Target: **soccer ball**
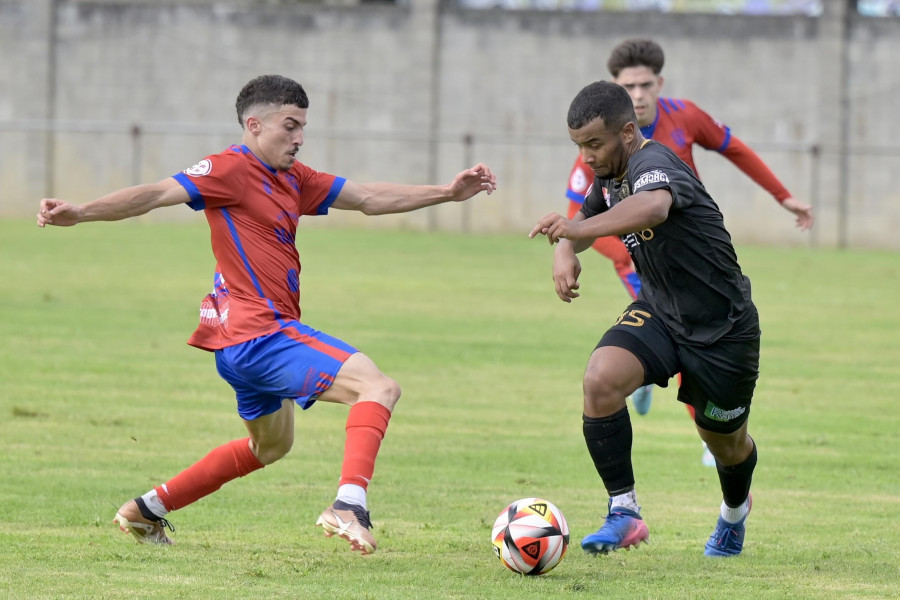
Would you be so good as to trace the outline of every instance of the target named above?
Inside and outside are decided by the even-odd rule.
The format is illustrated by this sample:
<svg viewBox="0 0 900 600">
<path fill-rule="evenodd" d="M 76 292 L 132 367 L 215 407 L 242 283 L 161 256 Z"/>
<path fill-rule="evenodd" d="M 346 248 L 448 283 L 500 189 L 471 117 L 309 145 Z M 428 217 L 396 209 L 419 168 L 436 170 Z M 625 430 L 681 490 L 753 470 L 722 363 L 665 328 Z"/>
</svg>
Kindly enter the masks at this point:
<svg viewBox="0 0 900 600">
<path fill-rule="evenodd" d="M 500 562 L 513 571 L 527 575 L 540 575 L 553 569 L 562 559 L 567 549 L 570 535 L 567 523 L 561 511 L 549 501 L 538 498 L 525 498 L 512 503 L 497 517 L 492 530 L 493 549 Z"/>
</svg>

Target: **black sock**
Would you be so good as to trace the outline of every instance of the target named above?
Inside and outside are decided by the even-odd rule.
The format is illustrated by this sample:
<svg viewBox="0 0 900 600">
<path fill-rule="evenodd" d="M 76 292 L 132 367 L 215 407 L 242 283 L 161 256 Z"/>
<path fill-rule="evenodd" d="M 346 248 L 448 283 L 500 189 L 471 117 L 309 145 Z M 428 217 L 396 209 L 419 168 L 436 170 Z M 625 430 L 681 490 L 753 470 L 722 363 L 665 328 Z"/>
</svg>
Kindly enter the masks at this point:
<svg viewBox="0 0 900 600">
<path fill-rule="evenodd" d="M 728 466 L 723 466 L 717 461 L 716 465 L 725 504 L 733 508 L 740 506 L 748 497 L 752 479 L 753 472 L 757 463 L 757 449 L 754 441 L 751 453 L 745 461 L 736 465 Z"/>
<path fill-rule="evenodd" d="M 606 417 L 594 418 L 583 415 L 583 432 L 589 453 L 609 495 L 613 496 L 625 493 L 633 489 L 635 483 L 631 458 L 633 434 L 629 413 L 627 407 L 614 414 Z"/>
</svg>

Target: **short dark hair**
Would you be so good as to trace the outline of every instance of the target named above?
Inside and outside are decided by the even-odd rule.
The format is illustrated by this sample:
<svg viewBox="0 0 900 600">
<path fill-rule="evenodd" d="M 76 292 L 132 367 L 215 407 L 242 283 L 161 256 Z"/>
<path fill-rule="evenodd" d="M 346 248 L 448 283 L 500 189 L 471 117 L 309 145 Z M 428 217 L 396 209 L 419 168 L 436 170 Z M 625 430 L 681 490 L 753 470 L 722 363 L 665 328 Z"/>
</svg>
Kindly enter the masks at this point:
<svg viewBox="0 0 900 600">
<path fill-rule="evenodd" d="M 660 45 L 649 39 L 627 39 L 614 48 L 607 62 L 608 70 L 613 77 L 618 77 L 620 72 L 625 68 L 642 66 L 650 68 L 658 76 L 664 65 L 664 53 Z"/>
<path fill-rule="evenodd" d="M 243 128 L 244 122 L 244 114 L 248 108 L 260 104 L 268 104 L 280 106 L 285 105 L 292 105 L 305 109 L 309 106 L 307 94 L 301 85 L 292 79 L 278 75 L 262 75 L 253 79 L 246 84 L 237 96 L 236 107 L 238 120 Z"/>
<path fill-rule="evenodd" d="M 581 90 L 572 101 L 569 108 L 567 119 L 568 127 L 574 130 L 580 129 L 598 118 L 602 119 L 606 127 L 612 131 L 620 131 L 628 121 L 636 123 L 637 119 L 634 110 L 632 101 L 628 93 L 622 86 L 606 81 L 599 81 L 588 85 Z"/>
</svg>

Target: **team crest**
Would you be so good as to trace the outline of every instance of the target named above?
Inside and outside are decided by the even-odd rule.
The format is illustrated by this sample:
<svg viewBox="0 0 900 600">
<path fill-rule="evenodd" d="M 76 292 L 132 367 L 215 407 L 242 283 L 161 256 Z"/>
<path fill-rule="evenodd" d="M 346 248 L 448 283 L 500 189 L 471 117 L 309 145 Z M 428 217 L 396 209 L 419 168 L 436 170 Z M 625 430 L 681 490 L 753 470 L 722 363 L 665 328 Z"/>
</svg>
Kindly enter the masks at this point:
<svg viewBox="0 0 900 600">
<path fill-rule="evenodd" d="M 212 169 L 212 162 L 208 159 L 204 159 L 195 165 L 183 171 L 186 174 L 193 177 L 198 177 L 205 176 L 211 173 Z"/>
<path fill-rule="evenodd" d="M 583 193 L 588 187 L 590 183 L 581 169 L 576 169 L 571 175 L 569 184 L 572 191 L 579 193 Z"/>
<path fill-rule="evenodd" d="M 624 179 L 621 186 L 619 189 L 618 194 L 619 201 L 623 200 L 629 196 L 630 192 L 629 183 L 627 179 Z"/>
</svg>

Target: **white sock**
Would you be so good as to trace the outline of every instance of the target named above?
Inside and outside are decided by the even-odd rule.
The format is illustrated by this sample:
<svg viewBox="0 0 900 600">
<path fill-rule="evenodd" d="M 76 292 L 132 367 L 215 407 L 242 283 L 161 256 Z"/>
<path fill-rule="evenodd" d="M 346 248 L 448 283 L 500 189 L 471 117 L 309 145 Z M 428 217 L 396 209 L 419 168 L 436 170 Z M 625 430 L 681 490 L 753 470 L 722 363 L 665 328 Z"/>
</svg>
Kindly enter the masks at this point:
<svg viewBox="0 0 900 600">
<path fill-rule="evenodd" d="M 155 489 L 153 489 L 141 496 L 147 508 L 155 515 L 162 518 L 169 512 L 159 498 Z"/>
<path fill-rule="evenodd" d="M 353 484 L 344 484 L 339 486 L 336 499 L 346 503 L 359 505 L 366 509 L 367 507 L 367 492 L 363 487 Z"/>
<path fill-rule="evenodd" d="M 640 507 L 637 503 L 635 490 L 631 490 L 625 493 L 611 497 L 610 508 L 610 512 L 614 508 L 619 507 L 626 508 L 638 513 L 640 512 Z"/>
<path fill-rule="evenodd" d="M 723 519 L 727 522 L 732 524 L 737 523 L 743 519 L 748 514 L 750 509 L 749 502 L 749 498 L 737 507 L 729 507 L 724 501 L 722 502 L 720 512 Z"/>
</svg>

